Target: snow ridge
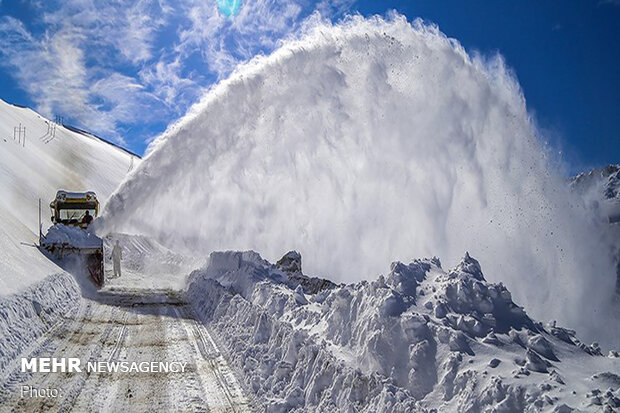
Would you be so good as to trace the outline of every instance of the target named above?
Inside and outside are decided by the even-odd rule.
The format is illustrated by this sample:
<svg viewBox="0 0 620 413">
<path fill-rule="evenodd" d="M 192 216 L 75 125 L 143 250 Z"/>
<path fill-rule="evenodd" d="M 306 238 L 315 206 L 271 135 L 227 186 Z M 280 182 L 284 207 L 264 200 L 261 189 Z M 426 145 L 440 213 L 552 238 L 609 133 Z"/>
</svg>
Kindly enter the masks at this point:
<svg viewBox="0 0 620 413">
<path fill-rule="evenodd" d="M 264 404 L 267 411 L 424 411 L 432 409 L 477 412 L 492 408 L 502 411 L 523 411 L 534 406 L 538 409 L 551 410 L 563 405 L 591 409 L 612 409 L 620 407 L 620 392 L 612 383 L 620 366 L 616 352 L 604 358 L 597 344 L 586 345 L 577 338 L 574 331 L 535 322 L 512 300 L 510 292 L 501 284 L 486 283 L 479 263 L 467 254 L 454 269 L 444 272 L 438 259 L 415 260 L 408 264 L 394 262 L 389 273 L 376 279 L 327 289 L 313 294 L 288 280 L 282 270 L 264 260 L 255 252 L 212 253 L 205 268 L 194 272 L 188 280 L 186 293 L 196 312 L 230 352 L 229 359 L 242 373 L 245 384 Z"/>
</svg>

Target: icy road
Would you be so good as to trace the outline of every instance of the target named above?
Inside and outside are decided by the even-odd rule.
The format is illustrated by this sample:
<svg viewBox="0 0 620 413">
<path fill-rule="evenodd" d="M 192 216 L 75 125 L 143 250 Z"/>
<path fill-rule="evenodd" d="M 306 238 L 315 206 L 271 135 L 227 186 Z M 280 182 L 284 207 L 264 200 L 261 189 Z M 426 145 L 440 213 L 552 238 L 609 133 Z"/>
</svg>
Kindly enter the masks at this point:
<svg viewBox="0 0 620 413">
<path fill-rule="evenodd" d="M 79 357 L 83 371 L 79 373 L 42 373 L 22 372 L 18 359 L 0 381 L 0 411 L 156 411 L 245 412 L 251 410 L 249 402 L 234 375 L 206 327 L 193 318 L 188 307 L 170 292 L 142 292 L 134 290 L 105 291 L 96 301 L 86 299 L 78 312 L 54 327 L 35 344 L 24 356 L 31 357 Z M 86 372 L 87 361 L 172 362 L 186 363 L 184 372 L 169 373 L 151 372 Z M 59 397 L 22 397 L 22 385 L 37 389 L 59 389 Z"/>
</svg>

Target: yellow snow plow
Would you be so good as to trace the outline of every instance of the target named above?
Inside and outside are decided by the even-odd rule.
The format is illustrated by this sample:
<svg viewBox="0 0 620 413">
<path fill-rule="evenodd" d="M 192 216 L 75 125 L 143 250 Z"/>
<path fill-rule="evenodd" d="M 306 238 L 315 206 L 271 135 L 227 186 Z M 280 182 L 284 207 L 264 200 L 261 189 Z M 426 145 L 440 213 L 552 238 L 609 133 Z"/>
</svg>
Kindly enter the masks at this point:
<svg viewBox="0 0 620 413">
<path fill-rule="evenodd" d="M 85 218 L 89 216 L 93 219 L 98 215 L 99 209 L 99 203 L 95 193 L 91 191 L 85 192 L 70 192 L 59 189 L 54 200 L 50 204 L 52 215 L 51 219 L 54 224 L 61 224 L 71 226 L 78 226 L 82 228 L 86 228 L 90 222 L 86 222 Z"/>
<path fill-rule="evenodd" d="M 51 220 L 54 225 L 50 228 L 45 236 L 40 235 L 40 246 L 51 254 L 53 258 L 61 261 L 77 258 L 86 269 L 95 286 L 102 287 L 104 283 L 103 252 L 103 240 L 87 230 L 88 226 L 99 215 L 99 203 L 95 193 L 91 191 L 85 192 L 71 192 L 59 189 L 55 198 L 49 205 L 52 213 Z"/>
</svg>

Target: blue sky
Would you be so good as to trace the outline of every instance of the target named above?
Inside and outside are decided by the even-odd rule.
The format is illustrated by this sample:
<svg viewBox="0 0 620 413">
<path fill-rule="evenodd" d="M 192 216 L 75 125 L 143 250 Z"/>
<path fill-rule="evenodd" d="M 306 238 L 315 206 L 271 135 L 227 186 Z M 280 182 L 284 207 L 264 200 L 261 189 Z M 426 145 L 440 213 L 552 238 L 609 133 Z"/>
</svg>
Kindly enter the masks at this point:
<svg viewBox="0 0 620 413">
<path fill-rule="evenodd" d="M 571 171 L 620 161 L 620 0 L 575 0 L 566 2 L 543 0 L 502 1 L 422 0 L 384 1 L 324 0 L 317 2 L 305 0 L 63 0 L 0 0 L 0 99 L 33 107 L 47 116 L 62 116 L 70 123 L 116 141 L 139 153 L 143 152 L 148 142 L 187 110 L 214 82 L 228 75 L 235 66 L 258 53 L 268 53 L 278 46 L 280 40 L 297 31 L 314 12 L 336 21 L 347 13 L 382 14 L 394 9 L 411 20 L 417 17 L 436 23 L 444 33 L 459 40 L 469 51 L 489 54 L 500 52 L 517 75 L 531 111 L 554 148 L 560 150 Z"/>
</svg>

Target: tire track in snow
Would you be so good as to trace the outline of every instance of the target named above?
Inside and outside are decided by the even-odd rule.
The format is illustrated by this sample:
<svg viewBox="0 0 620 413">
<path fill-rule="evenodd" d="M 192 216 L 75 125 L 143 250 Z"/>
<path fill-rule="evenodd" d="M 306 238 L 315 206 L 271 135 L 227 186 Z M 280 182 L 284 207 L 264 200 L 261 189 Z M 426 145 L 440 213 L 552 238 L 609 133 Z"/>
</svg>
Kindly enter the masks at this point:
<svg viewBox="0 0 620 413">
<path fill-rule="evenodd" d="M 94 349 L 90 354 L 88 361 L 97 361 L 100 357 L 106 343 L 111 335 L 113 329 L 117 327 L 111 320 L 115 320 L 115 316 L 119 311 L 118 307 L 112 307 L 109 315 L 106 320 L 106 325 L 98 343 L 94 345 Z M 80 374 L 78 380 L 70 390 L 65 398 L 61 407 L 58 411 L 61 412 L 67 412 L 72 411 L 89 378 L 93 375 L 87 372 L 84 374 Z M 71 354 L 70 352 L 66 354 Z"/>
<path fill-rule="evenodd" d="M 107 322 L 117 309 L 113 307 L 104 306 L 100 309 L 90 304 L 87 310 L 81 317 L 74 318 L 72 322 L 63 325 L 52 334 L 48 334 L 41 347 L 41 351 L 35 351 L 33 357 L 74 357 L 79 356 L 83 360 L 91 360 L 97 358 L 102 348 L 100 344 L 107 340 L 113 326 Z M 39 389 L 52 388 L 60 389 L 62 397 L 52 398 L 21 397 L 20 391 L 15 387 L 11 388 L 12 398 L 3 406 L 3 410 L 18 411 L 35 411 L 50 410 L 62 412 L 71 410 L 72 406 L 82 390 L 88 375 L 85 371 L 81 373 L 22 373 L 19 368 L 16 373 L 22 379 L 17 383 L 19 387 L 26 385 Z M 47 341 L 51 341 L 50 345 L 46 347 Z M 102 330 L 101 325 L 106 325 Z"/>
<path fill-rule="evenodd" d="M 207 329 L 193 318 L 185 308 L 182 320 L 183 326 L 187 332 L 191 342 L 194 346 L 196 353 L 200 354 L 201 358 L 196 360 L 197 367 L 203 379 L 208 404 L 211 410 L 217 412 L 251 412 L 251 407 L 227 362 L 218 350 Z"/>
<path fill-rule="evenodd" d="M 82 362 L 83 373 L 22 373 L 19 360 L 11 364 L 11 369 L 0 383 L 0 412 L 12 411 L 164 411 L 223 412 L 248 412 L 251 407 L 228 365 L 205 326 L 194 320 L 187 306 L 173 299 L 164 300 L 156 294 L 125 294 L 121 292 L 116 298 L 107 296 L 103 303 L 86 300 L 75 316 L 58 324 L 31 346 L 25 357 L 79 357 Z M 124 361 L 178 361 L 187 363 L 184 373 L 135 374 L 86 372 L 87 361 Z M 61 388 L 61 398 L 20 398 L 20 388 L 23 384 L 38 388 Z"/>
<path fill-rule="evenodd" d="M 208 396 L 204 391 L 204 385 L 195 360 L 196 354 L 194 346 L 190 342 L 187 332 L 183 325 L 179 320 L 169 324 L 166 333 L 167 339 L 172 345 L 167 348 L 168 354 L 168 358 L 187 363 L 187 367 L 189 374 L 184 374 L 179 381 L 174 383 L 175 385 L 168 388 L 168 392 L 172 401 L 176 405 L 180 405 L 187 406 L 189 411 L 198 412 L 210 412 L 207 401 Z M 170 308 L 170 315 L 178 320 L 182 318 L 181 312 L 176 308 Z"/>
<path fill-rule="evenodd" d="M 15 358 L 13 362 L 8 365 L 0 376 L 0 406 L 4 405 L 5 401 L 9 399 L 12 395 L 14 388 L 24 382 L 25 379 L 32 377 L 32 373 L 21 373 L 21 357 L 30 358 L 38 357 L 43 354 L 50 354 L 54 353 L 58 343 L 55 339 L 55 335 L 58 330 L 69 324 L 73 324 L 74 328 L 68 327 L 67 330 L 72 331 L 77 328 L 79 318 L 85 318 L 88 313 L 92 310 L 92 306 L 90 302 L 85 303 L 87 304 L 81 305 L 77 309 L 77 314 L 73 317 L 66 317 L 55 325 L 47 332 L 26 349 L 22 354 Z"/>
<path fill-rule="evenodd" d="M 109 374 L 99 374 L 87 383 L 88 388 L 83 391 L 84 396 L 79 399 L 75 406 L 75 410 L 106 411 L 110 404 L 115 398 L 117 391 L 118 381 L 113 379 Z M 121 311 L 120 321 L 112 320 L 118 327 L 119 331 L 116 335 L 116 339 L 113 339 L 112 347 L 109 351 L 109 355 L 106 361 L 111 361 L 115 360 L 124 342 L 127 328 L 126 327 L 129 313 Z M 105 358 L 105 351 L 102 351 L 101 358 Z M 84 402 L 85 400 L 89 401 L 85 406 Z"/>
</svg>

